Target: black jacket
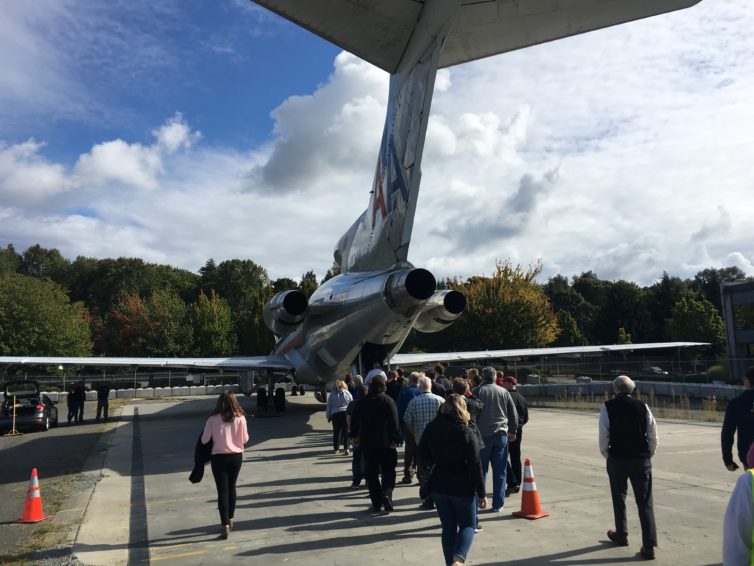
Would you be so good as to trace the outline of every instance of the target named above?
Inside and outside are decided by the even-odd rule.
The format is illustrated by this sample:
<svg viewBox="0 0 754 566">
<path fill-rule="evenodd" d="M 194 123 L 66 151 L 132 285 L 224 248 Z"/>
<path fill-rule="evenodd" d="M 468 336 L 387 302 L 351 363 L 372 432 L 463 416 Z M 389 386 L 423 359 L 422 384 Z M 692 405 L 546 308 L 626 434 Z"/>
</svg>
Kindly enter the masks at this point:
<svg viewBox="0 0 754 566">
<path fill-rule="evenodd" d="M 722 456 L 724 463 L 728 465 L 733 463 L 732 449 L 734 436 L 737 432 L 737 450 L 739 458 L 743 465 L 747 468 L 746 455 L 751 444 L 754 440 L 754 388 L 745 391 L 728 403 L 725 414 L 721 435 Z"/>
<path fill-rule="evenodd" d="M 434 468 L 430 482 L 430 491 L 439 494 L 462 497 L 472 497 L 475 493 L 481 498 L 486 496 L 479 456 L 479 450 L 475 436 L 469 427 L 450 415 L 440 414 L 428 424 L 422 435 L 418 450 L 422 462 L 434 464 Z"/>
<path fill-rule="evenodd" d="M 358 437 L 361 447 L 366 450 L 388 448 L 391 443 L 399 444 L 400 438 L 400 432 L 396 404 L 392 399 L 384 393 L 370 394 L 353 405 L 350 435 L 353 439 Z"/>
<path fill-rule="evenodd" d="M 212 439 L 206 444 L 201 443 L 202 433 L 200 433 L 195 449 L 194 460 L 194 467 L 190 475 L 189 479 L 191 483 L 198 483 L 202 480 L 205 466 L 211 459 L 211 454 L 213 443 Z"/>
<path fill-rule="evenodd" d="M 484 407 L 484 403 L 473 395 L 471 397 L 465 396 L 464 399 L 466 403 L 467 409 L 471 417 L 468 426 L 472 431 L 477 439 L 477 443 L 480 451 L 484 448 L 484 444 L 482 436 L 476 424 L 476 419 L 481 413 Z"/>
<path fill-rule="evenodd" d="M 511 396 L 515 405 L 518 417 L 517 426 L 517 435 L 521 432 L 522 427 L 527 423 L 529 418 L 528 413 L 528 404 L 523 395 L 516 390 L 508 390 Z"/>
</svg>

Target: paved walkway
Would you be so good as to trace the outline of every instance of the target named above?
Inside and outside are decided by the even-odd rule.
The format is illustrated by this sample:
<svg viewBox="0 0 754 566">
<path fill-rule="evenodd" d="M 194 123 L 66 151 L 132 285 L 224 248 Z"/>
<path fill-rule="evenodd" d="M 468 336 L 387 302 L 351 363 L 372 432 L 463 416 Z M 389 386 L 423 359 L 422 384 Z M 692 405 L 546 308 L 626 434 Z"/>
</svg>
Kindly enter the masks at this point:
<svg viewBox="0 0 754 566">
<path fill-rule="evenodd" d="M 350 458 L 332 455 L 330 426 L 325 422 L 323 406 L 310 396 L 289 398 L 289 411 L 285 415 L 250 419 L 251 446 L 247 449 L 240 478 L 236 528 L 228 541 L 216 540 L 219 529 L 214 486 L 209 468 L 201 484 L 189 484 L 194 444 L 215 399 L 209 398 L 190 399 L 180 403 L 142 402 L 125 409 L 104 462 L 103 477 L 95 488 L 76 539 L 75 554 L 85 565 L 138 563 L 225 564 L 249 558 L 267 564 L 443 564 L 436 513 L 418 509 L 418 486 L 397 486 L 394 514 L 372 516 L 365 490 L 350 491 Z M 524 432 L 524 455 L 532 459 L 543 507 L 553 515 L 533 522 L 511 516 L 520 505 L 520 495 L 508 499 L 503 513 L 481 512 L 484 531 L 475 537 L 468 564 L 517 566 L 614 564 L 637 561 L 640 538 L 637 515 L 629 494 L 629 547 L 610 546 L 605 535 L 613 520 L 604 462 L 597 449 L 597 415 L 534 410 Z M 687 565 L 720 564 L 722 515 L 737 475 L 724 470 L 719 453 L 719 426 L 659 422 L 660 446 L 654 469 L 654 492 L 660 546 L 657 563 Z M 248 410 L 252 399 L 244 400 Z"/>
</svg>

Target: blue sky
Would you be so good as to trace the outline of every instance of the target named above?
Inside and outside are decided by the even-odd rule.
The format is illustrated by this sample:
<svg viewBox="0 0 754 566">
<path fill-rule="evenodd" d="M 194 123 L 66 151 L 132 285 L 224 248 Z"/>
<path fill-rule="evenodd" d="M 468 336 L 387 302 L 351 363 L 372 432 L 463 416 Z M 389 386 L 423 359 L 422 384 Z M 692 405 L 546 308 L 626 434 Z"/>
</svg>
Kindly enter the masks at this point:
<svg viewBox="0 0 754 566">
<path fill-rule="evenodd" d="M 69 258 L 134 256 L 196 270 L 208 259 L 251 258 L 266 267 L 272 277 L 297 277 L 310 268 L 321 276 L 331 264 L 334 243 L 366 206 L 384 118 L 388 75 L 247 1 L 84 2 L 41 0 L 4 3 L 0 33 L 0 241 L 23 249 L 36 243 L 60 249 Z M 702 268 L 735 265 L 754 276 L 753 200 L 754 126 L 754 8 L 748 0 L 705 0 L 694 8 L 443 70 L 438 77 L 426 142 L 422 186 L 409 260 L 442 276 L 490 273 L 497 257 L 526 265 L 542 259 L 545 275 L 593 270 L 603 277 L 649 283 L 666 272 L 689 277 Z"/>
</svg>

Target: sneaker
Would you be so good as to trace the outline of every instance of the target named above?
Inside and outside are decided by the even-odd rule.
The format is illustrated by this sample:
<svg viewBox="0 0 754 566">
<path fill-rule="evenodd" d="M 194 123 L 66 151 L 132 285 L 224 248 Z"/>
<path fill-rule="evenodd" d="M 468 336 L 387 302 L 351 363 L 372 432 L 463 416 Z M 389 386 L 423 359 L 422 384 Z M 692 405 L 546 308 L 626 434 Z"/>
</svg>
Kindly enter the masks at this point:
<svg viewBox="0 0 754 566">
<path fill-rule="evenodd" d="M 334 450 L 333 453 L 333 455 L 339 455 L 340 453 L 340 451 L 338 450 Z"/>
<path fill-rule="evenodd" d="M 618 546 L 628 546 L 627 536 L 623 536 L 619 535 L 616 531 L 610 530 L 607 533 L 607 537 L 614 543 Z M 649 549 L 653 551 L 653 549 Z"/>
<path fill-rule="evenodd" d="M 482 532 L 483 530 L 483 526 L 482 528 L 481 524 L 477 524 L 474 529 L 474 532 L 477 533 Z"/>
<path fill-rule="evenodd" d="M 352 483 L 350 486 L 350 489 L 358 489 L 360 488 L 360 484 L 356 483 Z"/>
<path fill-rule="evenodd" d="M 434 502 L 428 501 L 423 501 L 421 504 L 421 508 L 427 510 L 431 510 L 435 508 Z"/>
<path fill-rule="evenodd" d="M 499 513 L 502 511 L 502 507 L 492 507 L 491 510 L 491 512 L 495 513 Z"/>
<path fill-rule="evenodd" d="M 386 512 L 391 512 L 394 510 L 392 502 L 390 497 L 386 495 L 384 495 L 382 501 L 383 506 Z"/>
<path fill-rule="evenodd" d="M 401 481 L 402 484 L 406 484 L 407 485 L 412 483 L 413 481 L 413 479 L 409 476 L 404 476 Z"/>
<path fill-rule="evenodd" d="M 643 559 L 648 560 L 654 560 L 655 558 L 655 552 L 653 547 L 646 547 L 642 546 L 640 550 L 640 554 Z"/>
<path fill-rule="evenodd" d="M 350 451 L 349 450 L 345 450 L 344 454 L 345 456 L 349 456 L 350 455 Z"/>
</svg>

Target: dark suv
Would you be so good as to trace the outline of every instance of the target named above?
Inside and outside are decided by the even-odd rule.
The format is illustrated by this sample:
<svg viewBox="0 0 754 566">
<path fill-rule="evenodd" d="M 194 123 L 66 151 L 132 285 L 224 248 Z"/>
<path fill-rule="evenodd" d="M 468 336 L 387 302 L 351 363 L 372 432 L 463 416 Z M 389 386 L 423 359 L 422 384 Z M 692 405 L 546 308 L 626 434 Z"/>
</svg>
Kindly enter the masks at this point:
<svg viewBox="0 0 754 566">
<path fill-rule="evenodd" d="M 58 424 L 58 411 L 54 403 L 47 395 L 41 394 L 38 382 L 34 381 L 16 381 L 5 383 L 4 388 L 5 398 L 0 406 L 0 429 L 11 429 L 15 411 L 15 425 L 17 429 L 37 429 L 45 431 Z"/>
</svg>

